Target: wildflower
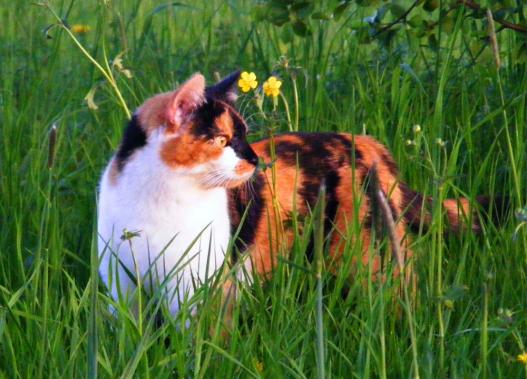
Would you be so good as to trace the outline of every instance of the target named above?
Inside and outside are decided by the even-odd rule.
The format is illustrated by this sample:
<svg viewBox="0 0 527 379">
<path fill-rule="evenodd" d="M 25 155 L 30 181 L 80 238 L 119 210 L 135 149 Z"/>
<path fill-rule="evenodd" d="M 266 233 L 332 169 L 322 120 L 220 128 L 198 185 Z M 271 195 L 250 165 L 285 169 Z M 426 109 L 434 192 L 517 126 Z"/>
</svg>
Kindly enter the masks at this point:
<svg viewBox="0 0 527 379">
<path fill-rule="evenodd" d="M 130 70 L 125 68 L 123 64 L 123 60 L 122 56 L 124 55 L 124 52 L 120 52 L 114 59 L 112 63 L 113 68 L 114 67 L 126 77 L 130 80 L 133 76 Z"/>
<path fill-rule="evenodd" d="M 526 365 L 527 365 L 527 352 L 523 352 L 522 354 L 517 355 L 517 361 Z"/>
<path fill-rule="evenodd" d="M 245 71 L 246 72 L 242 72 L 241 77 L 238 82 L 238 86 L 241 88 L 242 92 L 248 92 L 252 89 L 256 88 L 258 83 L 256 80 L 256 76 L 253 72 L 249 73 Z"/>
<path fill-rule="evenodd" d="M 507 324 L 512 324 L 514 321 L 514 317 L 513 319 L 514 314 L 512 310 L 505 308 L 499 308 L 498 311 L 498 316 L 501 321 Z"/>
<path fill-rule="evenodd" d="M 454 307 L 454 301 L 450 299 L 445 299 L 444 302 L 444 306 L 450 310 L 452 310 Z"/>
<path fill-rule="evenodd" d="M 265 95 L 269 96 L 276 97 L 280 94 L 280 88 L 282 84 L 282 82 L 272 75 L 263 85 L 263 90 L 265 94 Z"/>
<path fill-rule="evenodd" d="M 413 131 L 416 135 L 417 134 L 421 131 L 421 126 L 418 124 L 417 124 L 413 126 Z"/>
<path fill-rule="evenodd" d="M 86 102 L 89 109 L 92 110 L 96 111 L 98 108 L 98 107 L 94 99 L 95 94 L 97 89 L 97 86 L 95 86 L 91 88 L 84 98 L 84 99 Z"/>
<path fill-rule="evenodd" d="M 444 147 L 446 143 L 440 138 L 436 138 L 435 142 L 441 147 Z"/>
<path fill-rule="evenodd" d="M 515 217 L 516 217 L 518 221 L 523 222 L 527 222 L 527 207 L 526 207 L 522 209 L 518 209 L 515 213 Z"/>
<path fill-rule="evenodd" d="M 49 132 L 48 136 L 49 140 L 48 157 L 48 168 L 52 168 L 53 166 L 56 151 L 57 129 L 57 125 L 53 124 Z"/>
<path fill-rule="evenodd" d="M 409 146 L 415 145 L 415 141 L 408 139 L 406 141 L 406 145 Z"/>
<path fill-rule="evenodd" d="M 499 308 L 498 311 L 498 315 L 501 317 L 512 318 L 513 314 L 512 310 L 505 308 Z"/>
<path fill-rule="evenodd" d="M 256 359 L 253 359 L 253 363 L 255 368 L 258 373 L 263 373 L 264 367 L 263 362 L 260 361 Z"/>
<path fill-rule="evenodd" d="M 131 240 L 132 238 L 139 237 L 141 236 L 141 232 L 140 230 L 132 231 L 128 231 L 127 229 L 123 229 L 123 233 L 120 238 L 123 241 L 127 240 Z"/>
<path fill-rule="evenodd" d="M 75 24 L 71 26 L 71 31 L 76 34 L 84 34 L 90 31 L 91 29 L 88 25 L 82 24 Z"/>
</svg>

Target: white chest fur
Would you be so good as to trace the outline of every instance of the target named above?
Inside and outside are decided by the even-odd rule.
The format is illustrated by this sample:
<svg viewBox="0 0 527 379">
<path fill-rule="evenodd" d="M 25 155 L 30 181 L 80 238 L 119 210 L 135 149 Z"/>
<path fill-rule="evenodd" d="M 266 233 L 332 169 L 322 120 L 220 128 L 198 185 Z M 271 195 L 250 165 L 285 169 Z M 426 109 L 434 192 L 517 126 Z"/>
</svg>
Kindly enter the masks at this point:
<svg viewBox="0 0 527 379">
<path fill-rule="evenodd" d="M 139 272 L 145 286 L 151 292 L 158 290 L 166 291 L 171 312 L 175 314 L 179 309 L 181 300 L 193 293 L 194 288 L 211 276 L 223 262 L 230 235 L 230 226 L 226 190 L 222 188 L 205 189 L 198 187 L 192 179 L 168 167 L 160 161 L 155 147 L 147 146 L 131 157 L 117 179 L 112 182 L 110 175 L 112 162 L 106 170 L 101 181 L 98 210 L 98 220 L 100 273 L 115 299 L 135 288 L 134 282 L 123 266 L 132 273 Z M 127 241 L 121 238 L 124 230 L 139 233 Z"/>
</svg>

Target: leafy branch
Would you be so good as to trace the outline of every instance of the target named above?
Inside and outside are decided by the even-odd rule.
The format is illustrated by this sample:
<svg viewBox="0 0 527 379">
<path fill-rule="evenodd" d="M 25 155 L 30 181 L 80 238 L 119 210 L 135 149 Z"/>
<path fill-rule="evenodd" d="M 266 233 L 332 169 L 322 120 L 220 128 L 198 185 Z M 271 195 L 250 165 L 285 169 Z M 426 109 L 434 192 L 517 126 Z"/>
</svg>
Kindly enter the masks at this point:
<svg viewBox="0 0 527 379">
<path fill-rule="evenodd" d="M 421 1 L 422 0 L 416 0 L 404 13 L 395 20 L 378 30 L 373 36 L 374 37 L 375 37 L 381 34 L 390 29 L 395 25 L 407 20 L 406 19 L 407 17 L 410 13 Z"/>
<path fill-rule="evenodd" d="M 527 27 L 523 26 L 519 24 L 512 23 L 505 20 L 497 17 L 493 14 L 493 19 L 500 24 L 505 28 L 515 30 L 515 31 L 527 34 Z M 480 11 L 482 7 L 478 4 L 473 1 L 469 0 L 458 0 L 458 3 L 463 5 L 471 9 L 476 11 Z"/>
</svg>

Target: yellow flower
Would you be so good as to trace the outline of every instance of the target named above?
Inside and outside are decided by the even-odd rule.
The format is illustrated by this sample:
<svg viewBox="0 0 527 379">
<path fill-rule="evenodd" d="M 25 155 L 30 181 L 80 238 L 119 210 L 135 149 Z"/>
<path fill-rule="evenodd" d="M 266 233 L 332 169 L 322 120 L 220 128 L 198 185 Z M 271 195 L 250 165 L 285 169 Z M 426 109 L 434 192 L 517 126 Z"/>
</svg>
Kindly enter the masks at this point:
<svg viewBox="0 0 527 379">
<path fill-rule="evenodd" d="M 518 355 L 517 357 L 517 361 L 526 365 L 527 365 L 527 352 L 525 352 L 523 353 Z"/>
<path fill-rule="evenodd" d="M 249 73 L 245 71 L 246 72 L 242 72 L 241 77 L 238 82 L 238 85 L 244 93 L 248 92 L 252 89 L 256 88 L 258 83 L 256 80 L 256 76 L 253 72 Z"/>
<path fill-rule="evenodd" d="M 264 369 L 264 363 L 256 359 L 253 359 L 253 363 L 255 368 L 258 373 L 262 374 Z"/>
<path fill-rule="evenodd" d="M 71 31 L 76 34 L 83 34 L 88 32 L 92 29 L 87 25 L 81 24 L 75 24 L 71 26 Z"/>
<path fill-rule="evenodd" d="M 263 85 L 263 88 L 265 95 L 269 96 L 276 97 L 280 94 L 280 88 L 282 84 L 282 82 L 272 75 Z"/>
</svg>

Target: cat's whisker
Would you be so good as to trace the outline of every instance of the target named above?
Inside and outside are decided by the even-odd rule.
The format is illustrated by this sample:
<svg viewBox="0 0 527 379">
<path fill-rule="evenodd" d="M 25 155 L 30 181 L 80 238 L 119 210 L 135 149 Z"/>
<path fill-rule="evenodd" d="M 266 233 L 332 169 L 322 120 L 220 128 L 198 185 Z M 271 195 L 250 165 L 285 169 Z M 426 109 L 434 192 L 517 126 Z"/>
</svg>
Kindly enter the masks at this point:
<svg viewBox="0 0 527 379">
<path fill-rule="evenodd" d="M 251 179 L 244 179 L 244 175 L 237 175 L 233 173 L 231 174 L 221 169 L 212 169 L 203 175 L 199 177 L 200 182 L 203 186 L 207 188 L 222 187 L 228 188 L 235 187 L 240 185 L 247 186 Z"/>
</svg>

